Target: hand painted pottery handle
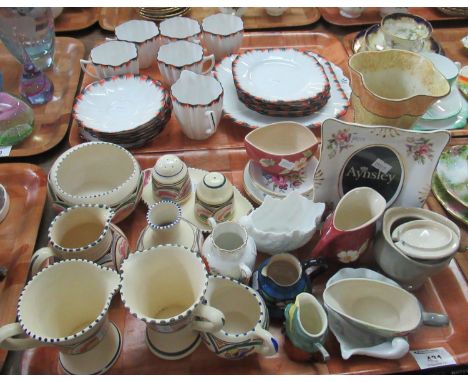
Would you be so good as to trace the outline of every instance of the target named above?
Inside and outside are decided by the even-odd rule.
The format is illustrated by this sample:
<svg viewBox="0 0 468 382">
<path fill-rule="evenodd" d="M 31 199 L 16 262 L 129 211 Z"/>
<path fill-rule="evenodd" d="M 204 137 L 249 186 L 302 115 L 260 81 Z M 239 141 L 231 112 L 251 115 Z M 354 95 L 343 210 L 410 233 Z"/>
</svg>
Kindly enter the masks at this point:
<svg viewBox="0 0 468 382">
<path fill-rule="evenodd" d="M 86 65 L 90 64 L 91 65 L 94 67 L 94 64 L 89 60 L 80 59 L 80 65 L 83 71 L 90 76 L 97 79 L 100 79 L 100 77 L 93 73 L 87 70 Z"/>
<path fill-rule="evenodd" d="M 213 68 L 215 64 L 215 59 L 214 54 L 210 54 L 212 55 L 205 56 L 202 61 L 203 65 L 207 62 L 209 61 L 210 63 L 208 69 L 202 72 L 201 74 L 206 74 L 210 72 Z"/>
<path fill-rule="evenodd" d="M 320 353 L 321 353 L 323 361 L 326 362 L 330 359 L 330 356 L 328 352 L 325 348 L 321 343 L 316 343 L 315 346 Z"/>
<path fill-rule="evenodd" d="M 28 338 L 11 338 L 13 337 L 24 334 L 24 333 L 19 323 L 12 323 L 0 327 L 0 348 L 10 351 L 20 351 L 33 348 L 44 345 L 43 343 L 34 339 Z"/>
<path fill-rule="evenodd" d="M 334 214 L 332 213 L 326 219 L 321 232 L 321 236 L 318 242 L 312 251 L 310 257 L 315 258 L 319 256 L 327 256 L 330 252 L 329 246 L 339 237 L 343 235 L 344 231 L 339 231 L 335 228 L 333 224 L 333 220 Z"/>
<path fill-rule="evenodd" d="M 41 269 L 45 261 L 49 259 L 54 257 L 54 252 L 48 247 L 43 247 L 45 248 L 41 248 L 34 253 L 31 259 L 30 267 L 29 272 L 30 278 L 31 278 L 37 274 Z"/>
<path fill-rule="evenodd" d="M 217 309 L 206 305 L 200 304 L 196 309 L 195 314 L 196 320 L 192 322 L 192 327 L 194 330 L 206 332 L 216 332 L 222 329 L 225 322 L 225 318 L 223 313 Z"/>
<path fill-rule="evenodd" d="M 264 329 L 258 324 L 255 328 L 254 335 L 264 342 L 260 345 L 256 346 L 256 351 L 260 354 L 266 356 L 271 356 L 275 355 L 278 351 L 279 346 L 277 339 L 272 336 L 271 333 Z"/>
<path fill-rule="evenodd" d="M 301 264 L 304 271 L 308 276 L 311 279 L 317 276 L 322 273 L 328 269 L 328 265 L 323 257 L 317 257 L 319 258 L 315 258 L 304 261 Z M 316 268 L 309 272 L 310 267 L 311 268 L 315 268 L 316 266 Z"/>
</svg>

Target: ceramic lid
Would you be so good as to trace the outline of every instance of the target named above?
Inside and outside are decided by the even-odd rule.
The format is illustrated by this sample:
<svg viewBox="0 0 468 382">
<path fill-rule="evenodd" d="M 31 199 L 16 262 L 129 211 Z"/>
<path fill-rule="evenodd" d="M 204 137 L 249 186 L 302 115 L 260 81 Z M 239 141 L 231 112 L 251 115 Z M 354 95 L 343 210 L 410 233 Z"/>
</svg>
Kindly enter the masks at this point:
<svg viewBox="0 0 468 382">
<path fill-rule="evenodd" d="M 232 185 L 226 177 L 222 174 L 218 172 L 210 172 L 204 176 L 203 181 L 198 184 L 196 192 L 197 195 L 200 200 L 208 204 L 214 205 L 218 205 L 224 203 L 230 199 L 233 193 L 233 189 Z"/>
<path fill-rule="evenodd" d="M 398 226 L 392 233 L 392 239 L 397 247 L 405 254 L 410 257 L 423 260 L 435 260 L 450 256 L 457 250 L 459 244 L 457 235 L 448 227 L 435 221 L 429 220 L 413 220 Z"/>
<path fill-rule="evenodd" d="M 172 184 L 178 182 L 184 178 L 188 172 L 186 164 L 179 158 L 176 155 L 168 154 L 160 157 L 153 168 L 152 175 L 154 179 L 160 183 L 167 184 Z"/>
</svg>

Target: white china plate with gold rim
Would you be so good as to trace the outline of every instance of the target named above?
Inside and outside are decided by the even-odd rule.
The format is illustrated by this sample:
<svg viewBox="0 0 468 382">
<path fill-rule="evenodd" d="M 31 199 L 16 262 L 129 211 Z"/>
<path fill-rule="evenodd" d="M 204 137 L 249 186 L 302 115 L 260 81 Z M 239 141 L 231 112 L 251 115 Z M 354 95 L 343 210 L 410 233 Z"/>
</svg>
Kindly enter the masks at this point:
<svg viewBox="0 0 468 382">
<path fill-rule="evenodd" d="M 445 131 L 419 132 L 386 126 L 368 126 L 355 123 L 349 123 L 330 118 L 322 126 L 321 134 L 322 140 L 319 163 L 314 176 L 314 201 L 328 203 L 334 207 L 345 193 L 357 187 L 369 187 L 379 192 L 387 200 L 387 206 L 422 207 L 430 191 L 431 185 L 431 178 L 441 154 L 450 138 L 450 134 Z"/>
<path fill-rule="evenodd" d="M 273 175 L 263 170 L 260 165 L 252 161 L 248 161 L 248 174 L 253 184 L 265 193 L 274 197 L 281 198 L 285 197 L 292 191 L 296 191 L 308 198 L 313 198 L 313 180 L 315 170 L 318 164 L 318 160 L 314 157 L 312 157 L 303 169 L 297 172 L 286 175 Z"/>
<path fill-rule="evenodd" d="M 328 80 L 316 58 L 296 49 L 284 49 L 274 48 L 272 49 L 247 51 L 239 54 L 232 64 L 232 70 L 237 80 L 238 87 L 244 92 L 265 102 L 286 102 L 290 104 L 298 104 L 305 100 L 313 99 L 325 91 Z"/>
<path fill-rule="evenodd" d="M 340 345 L 341 354 L 343 359 L 347 360 L 353 355 L 362 355 L 384 359 L 399 359 L 409 352 L 409 345 L 407 339 L 402 337 L 391 339 L 384 339 L 370 334 L 352 326 L 337 314 L 331 310 L 327 308 L 330 329 L 338 341 Z M 397 283 L 390 279 L 374 271 L 364 268 L 352 269 L 354 268 L 343 268 L 328 280 L 326 287 L 327 287 L 340 280 L 350 278 L 364 278 L 377 280 L 399 287 Z"/>
<path fill-rule="evenodd" d="M 211 232 L 211 227 L 210 226 L 199 221 L 195 215 L 195 191 L 198 183 L 200 183 L 205 175 L 208 174 L 208 171 L 188 167 L 189 175 L 192 182 L 192 192 L 189 198 L 182 204 L 180 206 L 182 210 L 182 217 L 197 227 L 204 232 Z M 241 217 L 249 214 L 253 209 L 252 205 L 240 192 L 234 185 L 234 213 L 231 221 L 237 222 Z M 142 199 L 148 207 L 157 202 L 153 195 L 151 177 L 144 176 L 147 182 L 144 186 L 142 195 Z M 144 172 L 150 172 L 152 169 L 145 169 Z"/>
<path fill-rule="evenodd" d="M 324 68 L 330 83 L 330 97 L 325 106 L 316 112 L 310 115 L 302 117 L 272 117 L 258 113 L 248 108 L 238 98 L 236 88 L 234 84 L 232 70 L 232 63 L 236 55 L 232 55 L 225 58 L 215 66 L 215 76 L 221 83 L 224 90 L 223 111 L 226 116 L 237 124 L 252 129 L 276 122 L 287 121 L 293 121 L 304 125 L 310 128 L 317 127 L 326 119 L 343 115 L 349 106 L 351 91 L 349 80 L 340 68 L 319 55 L 311 52 L 308 52 L 320 62 Z"/>
</svg>

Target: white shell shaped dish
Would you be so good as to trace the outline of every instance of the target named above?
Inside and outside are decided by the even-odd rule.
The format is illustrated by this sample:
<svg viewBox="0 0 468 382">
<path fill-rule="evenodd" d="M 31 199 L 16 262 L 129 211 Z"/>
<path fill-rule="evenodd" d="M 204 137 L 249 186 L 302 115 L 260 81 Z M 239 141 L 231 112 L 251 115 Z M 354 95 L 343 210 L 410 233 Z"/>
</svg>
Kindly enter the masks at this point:
<svg viewBox="0 0 468 382">
<path fill-rule="evenodd" d="M 317 59 L 307 53 L 293 49 L 269 49 L 267 50 L 253 50 L 242 53 L 233 61 L 232 68 L 233 75 L 237 83 L 237 87 L 249 95 L 266 101 L 299 102 L 317 97 L 317 95 L 323 92 L 327 83 L 327 79 Z"/>
<path fill-rule="evenodd" d="M 262 205 L 247 216 L 240 219 L 239 223 L 244 225 L 249 234 L 254 240 L 258 250 L 270 254 L 274 254 L 291 251 L 301 247 L 307 243 L 312 237 L 320 221 L 326 205 L 322 203 L 315 203 L 296 192 L 292 192 L 285 199 L 277 199 L 267 196 Z"/>
<path fill-rule="evenodd" d="M 343 359 L 347 360 L 353 355 L 363 355 L 383 359 L 401 359 L 409 350 L 409 345 L 407 340 L 402 337 L 398 337 L 391 340 L 372 335 L 365 331 L 351 325 L 330 309 L 327 309 L 330 330 L 331 330 L 340 344 L 341 354 Z M 327 283 L 326 287 L 340 280 L 350 278 L 361 278 L 378 280 L 398 287 L 399 285 L 394 281 L 374 271 L 364 268 L 343 268 L 330 278 Z"/>
<path fill-rule="evenodd" d="M 232 69 L 232 63 L 237 55 L 232 55 L 225 58 L 216 66 L 215 71 L 216 78 L 221 82 L 224 92 L 223 110 L 226 116 L 238 125 L 252 129 L 277 122 L 288 122 L 293 121 L 304 125 L 310 128 L 315 127 L 319 127 L 326 118 L 338 117 L 344 114 L 348 108 L 351 91 L 348 78 L 344 76 L 342 70 L 337 66 L 317 54 L 309 52 L 309 54 L 316 58 L 324 68 L 330 83 L 330 97 L 325 106 L 313 114 L 303 117 L 285 117 L 281 118 L 264 115 L 247 108 L 238 98 L 233 78 Z"/>
<path fill-rule="evenodd" d="M 318 164 L 318 160 L 314 157 L 312 157 L 304 168 L 299 171 L 285 175 L 273 175 L 264 171 L 260 165 L 252 161 L 248 161 L 248 173 L 252 184 L 265 193 L 272 196 L 282 198 L 295 191 L 306 197 L 311 198 L 313 197 L 313 183 L 315 170 Z"/>
<path fill-rule="evenodd" d="M 396 247 L 398 248 L 406 255 L 413 258 L 423 260 L 440 260 L 454 254 L 458 249 L 460 243 L 457 234 L 443 224 L 430 220 L 415 220 L 399 225 L 392 233 L 392 239 Z"/>
<path fill-rule="evenodd" d="M 203 177 L 208 174 L 208 171 L 189 167 L 188 169 L 190 178 L 192 183 L 192 191 L 188 199 L 181 205 L 182 213 L 182 217 L 204 232 L 211 232 L 212 228 L 208 225 L 201 222 L 195 217 L 195 194 L 197 185 L 203 181 Z M 234 212 L 230 221 L 237 222 L 241 217 L 249 214 L 253 209 L 252 205 L 240 192 L 235 186 L 233 186 L 234 194 Z M 143 200 L 148 207 L 159 201 L 154 198 L 152 188 L 151 177 L 144 177 L 147 178 L 148 183 L 144 185 L 142 196 Z M 151 169 L 147 169 L 143 171 L 151 171 Z"/>
<path fill-rule="evenodd" d="M 135 128 L 148 122 L 161 112 L 164 104 L 165 95 L 161 86 L 147 76 L 127 75 L 109 78 L 104 81 L 95 82 L 87 86 L 76 100 L 74 107 L 74 115 L 79 123 L 87 127 L 101 132 L 112 133 L 135 129 Z"/>
</svg>

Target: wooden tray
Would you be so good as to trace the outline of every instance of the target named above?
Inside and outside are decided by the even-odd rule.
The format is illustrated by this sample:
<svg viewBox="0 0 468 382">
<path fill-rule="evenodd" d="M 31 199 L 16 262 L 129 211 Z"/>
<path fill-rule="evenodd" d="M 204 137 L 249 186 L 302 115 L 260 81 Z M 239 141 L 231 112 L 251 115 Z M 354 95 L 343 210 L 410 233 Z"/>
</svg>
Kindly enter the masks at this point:
<svg viewBox="0 0 468 382">
<path fill-rule="evenodd" d="M 111 306 L 110 315 L 123 334 L 123 350 L 118 361 L 109 373 L 116 374 L 318 374 L 341 373 L 370 374 L 395 373 L 419 370 L 416 363 L 410 354 L 397 361 L 383 360 L 360 356 L 352 357 L 348 362 L 341 359 L 338 343 L 331 332 L 325 344 L 331 355 L 331 359 L 327 364 L 319 363 L 296 363 L 288 359 L 283 348 L 284 339 L 278 322 L 272 322 L 270 329 L 280 342 L 280 351 L 276 356 L 269 358 L 254 355 L 239 361 L 229 361 L 217 357 L 202 345 L 190 356 L 179 361 L 165 361 L 154 356 L 145 345 L 145 325 L 127 312 L 117 295 Z M 447 313 L 451 320 L 451 326 L 443 328 L 423 327 L 409 337 L 411 349 L 420 349 L 436 347 L 443 347 L 453 355 L 458 364 L 468 363 L 468 352 L 466 346 L 466 335 L 468 328 L 466 317 L 466 296 L 468 292 L 468 284 L 453 261 L 450 266 L 427 282 L 416 294 L 427 310 Z M 242 171 L 248 159 L 243 149 L 225 149 L 221 150 L 185 151 L 179 155 L 190 166 L 223 172 L 242 191 Z M 53 374 L 61 372 L 57 360 L 57 350 L 45 347 L 26 351 L 22 357 L 21 374 Z M 128 236 L 132 250 L 134 250 L 139 233 L 144 228 L 146 208 L 141 202 L 134 213 L 119 225 Z M 325 282 L 337 269 L 330 269 L 327 273 L 314 280 L 314 295 L 321 297 Z M 136 157 L 143 168 L 148 168 L 154 165 L 159 155 L 141 155 Z M 310 251 L 310 244 L 297 253 L 301 258 Z M 266 257 L 259 254 L 257 264 Z"/>
<path fill-rule="evenodd" d="M 352 19 L 353 18 L 347 18 L 340 15 L 338 7 L 328 8 L 319 8 L 319 9 L 322 16 L 326 21 L 332 24 L 342 26 L 350 26 L 374 24 L 380 22 L 382 18 L 377 7 L 366 7 L 366 8 L 360 17 Z M 410 13 L 424 18 L 427 20 L 434 21 L 460 19 L 467 18 L 462 16 L 450 16 L 443 13 L 436 8 L 410 7 L 409 10 Z"/>
<path fill-rule="evenodd" d="M 468 55 L 465 49 L 459 40 L 468 34 L 468 28 L 445 28 L 443 29 L 434 29 L 432 35 L 441 45 L 444 50 L 446 56 L 455 61 L 459 61 L 463 67 L 468 64 Z M 354 32 L 344 36 L 343 40 L 343 44 L 349 56 L 353 55 L 352 46 L 355 37 L 358 32 Z M 468 125 L 461 129 L 451 130 L 450 132 L 453 137 L 468 136 Z"/>
<path fill-rule="evenodd" d="M 98 21 L 100 12 L 99 8 L 77 7 L 65 7 L 62 13 L 55 20 L 55 32 L 65 32 L 76 31 L 88 28 L 94 24 Z"/>
<path fill-rule="evenodd" d="M 242 17 L 245 30 L 265 29 L 295 27 L 309 25 L 314 23 L 320 19 L 320 14 L 318 8 L 311 7 L 305 8 L 289 8 L 281 17 L 275 17 L 269 16 L 263 8 L 250 7 Z M 116 26 L 126 21 L 133 19 L 141 19 L 136 9 L 131 7 L 121 8 L 116 8 L 102 7 L 99 19 L 99 24 L 103 30 L 114 31 Z M 211 8 L 193 7 L 185 16 L 196 19 L 201 22 L 207 16 L 220 12 L 218 8 L 213 7 Z"/>
<path fill-rule="evenodd" d="M 10 198 L 10 208 L 7 216 L 0 224 L 0 265 L 8 268 L 7 277 L 0 284 L 0 326 L 16 321 L 16 311 L 18 298 L 25 283 L 31 256 L 35 246 L 36 238 L 40 224 L 47 191 L 46 186 L 47 181 L 45 173 L 38 167 L 31 164 L 12 163 L 8 164 L 0 164 L 0 183 L 4 185 Z M 7 352 L 0 349 L 0 371 L 3 366 Z"/>
<path fill-rule="evenodd" d="M 55 87 L 53 100 L 45 105 L 34 106 L 35 122 L 33 133 L 25 140 L 11 149 L 10 157 L 21 157 L 35 155 L 46 151 L 57 145 L 63 138 L 67 132 L 70 120 L 71 110 L 80 77 L 81 70 L 79 61 L 84 55 L 85 48 L 82 42 L 76 39 L 68 37 L 57 37 L 55 47 L 55 63 L 52 69 L 46 72 L 47 76 L 51 79 Z M 0 60 L 2 67 L 5 90 L 15 94 L 19 94 L 18 85 L 22 70 L 21 66 L 6 49 L 3 45 L 0 44 Z"/>
<path fill-rule="evenodd" d="M 220 148 L 239 148 L 244 147 L 243 139 L 250 130 L 238 126 L 224 116 L 216 133 L 207 140 L 201 141 L 190 140 L 183 133 L 177 122 L 174 111 L 171 119 L 162 133 L 144 146 L 140 148 L 132 149 L 132 153 L 150 153 L 205 149 L 213 147 Z M 347 55 L 342 45 L 338 39 L 330 34 L 300 31 L 302 32 L 247 32 L 244 37 L 242 49 L 251 48 L 284 47 L 291 47 L 304 50 L 312 50 L 321 54 L 347 72 Z M 74 146 L 85 141 L 80 137 L 77 122 L 73 120 L 69 138 L 70 146 Z M 161 78 L 155 61 L 149 69 L 140 71 L 156 79 Z M 85 73 L 81 86 L 84 87 L 95 80 Z M 314 133 L 320 134 L 320 130 L 315 128 Z M 347 114 L 345 117 L 350 118 Z"/>
</svg>

